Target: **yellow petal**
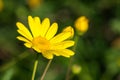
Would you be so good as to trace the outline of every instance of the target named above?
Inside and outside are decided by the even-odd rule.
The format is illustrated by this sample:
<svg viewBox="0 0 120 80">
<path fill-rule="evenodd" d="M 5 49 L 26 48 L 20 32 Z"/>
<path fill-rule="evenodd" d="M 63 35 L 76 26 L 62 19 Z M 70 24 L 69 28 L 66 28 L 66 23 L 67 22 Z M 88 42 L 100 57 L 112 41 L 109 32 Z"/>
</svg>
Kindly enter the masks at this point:
<svg viewBox="0 0 120 80">
<path fill-rule="evenodd" d="M 51 54 L 52 53 L 57 56 L 60 56 L 61 52 L 56 50 L 51 50 Z"/>
<path fill-rule="evenodd" d="M 42 52 L 42 54 L 45 58 L 49 59 L 53 59 L 53 55 L 52 51 L 44 51 L 46 52 Z"/>
<path fill-rule="evenodd" d="M 36 31 L 35 34 L 36 36 L 34 37 L 37 37 L 41 35 L 41 22 L 39 17 L 34 17 L 34 22 Z"/>
<path fill-rule="evenodd" d="M 17 39 L 22 41 L 30 43 L 30 41 L 25 38 L 21 36 L 18 36 Z"/>
<path fill-rule="evenodd" d="M 69 57 L 75 54 L 74 52 L 68 49 L 63 49 L 61 50 L 54 50 L 52 51 L 54 55 L 59 56 Z"/>
<path fill-rule="evenodd" d="M 45 36 L 47 40 L 51 39 L 56 33 L 58 29 L 58 24 L 57 23 L 53 23 L 46 34 L 46 36 Z"/>
<path fill-rule="evenodd" d="M 75 53 L 71 50 L 67 49 L 63 49 L 65 50 L 61 50 L 61 54 L 60 55 L 65 57 L 69 57 L 74 55 Z"/>
<path fill-rule="evenodd" d="M 41 32 L 41 36 L 44 37 L 50 26 L 50 20 L 47 18 L 45 18 L 42 23 Z"/>
<path fill-rule="evenodd" d="M 70 47 L 74 45 L 74 41 L 70 40 L 66 41 L 65 41 L 55 44 L 54 43 L 52 47 L 51 45 L 51 50 L 57 50 L 64 49 Z"/>
<path fill-rule="evenodd" d="M 74 29 L 70 26 L 66 27 L 64 30 L 63 28 L 63 32 L 71 32 L 71 39 L 74 35 Z"/>
<path fill-rule="evenodd" d="M 22 23 L 18 22 L 16 24 L 19 30 L 25 33 L 23 34 L 25 35 L 31 40 L 32 40 L 32 36 L 28 29 L 22 24 Z"/>
<path fill-rule="evenodd" d="M 19 34 L 20 34 L 30 41 L 32 41 L 33 38 L 28 36 L 29 35 L 25 34 L 27 33 L 21 30 L 17 30 Z"/>
<path fill-rule="evenodd" d="M 32 46 L 32 44 L 30 43 L 24 43 L 24 44 L 27 48 L 31 48 Z"/>
<path fill-rule="evenodd" d="M 33 18 L 30 16 L 28 16 L 28 21 L 30 29 L 34 37 L 38 37 L 40 34 L 39 29 L 40 31 L 41 24 L 40 23 L 40 19 L 37 17 Z"/>
<path fill-rule="evenodd" d="M 18 39 L 25 42 L 24 45 L 29 48 L 31 48 L 32 44 L 30 41 L 21 36 L 18 36 L 17 39 Z"/>
<path fill-rule="evenodd" d="M 63 32 L 59 34 L 54 37 L 49 41 L 52 43 L 58 43 L 63 41 L 69 38 L 70 36 L 71 38 L 71 32 Z"/>
<path fill-rule="evenodd" d="M 33 49 L 39 53 L 41 53 L 41 50 L 37 47 L 32 46 Z"/>
</svg>

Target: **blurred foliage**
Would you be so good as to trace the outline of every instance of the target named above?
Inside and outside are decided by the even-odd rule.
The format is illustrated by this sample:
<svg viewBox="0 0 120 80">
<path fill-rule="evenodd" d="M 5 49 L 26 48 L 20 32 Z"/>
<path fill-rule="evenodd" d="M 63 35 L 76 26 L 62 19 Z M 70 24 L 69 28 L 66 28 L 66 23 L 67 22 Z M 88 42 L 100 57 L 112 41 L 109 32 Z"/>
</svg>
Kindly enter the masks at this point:
<svg viewBox="0 0 120 80">
<path fill-rule="evenodd" d="M 86 16 L 89 20 L 90 25 L 89 26 L 89 30 L 83 35 L 78 37 L 79 39 L 77 45 L 75 57 L 74 55 L 72 65 L 78 65 L 81 67 L 81 71 L 77 74 L 74 74 L 71 70 L 70 75 L 70 80 L 120 80 L 120 0 L 46 0 L 38 1 L 35 6 L 35 1 L 33 5 L 28 1 L 33 1 L 31 0 L 0 0 L 0 53 L 0 80 L 30 80 L 31 78 L 35 57 L 35 53 L 31 50 L 26 49 L 21 42 L 16 39 L 17 34 L 18 35 L 17 31 L 16 24 L 17 21 L 21 21 L 22 23 L 27 24 L 27 16 L 30 15 L 34 16 L 38 16 L 42 19 L 48 16 L 51 20 L 51 22 L 57 22 L 59 26 L 59 32 L 66 26 L 70 25 L 74 27 L 74 22 L 78 17 L 82 16 Z M 51 65 L 45 78 L 45 80 L 65 80 L 65 78 L 67 70 L 69 63 L 69 59 L 61 57 L 55 57 Z M 40 77 L 48 61 L 48 60 L 44 59 L 40 54 L 39 59 L 39 63 L 35 80 L 39 80 Z"/>
</svg>

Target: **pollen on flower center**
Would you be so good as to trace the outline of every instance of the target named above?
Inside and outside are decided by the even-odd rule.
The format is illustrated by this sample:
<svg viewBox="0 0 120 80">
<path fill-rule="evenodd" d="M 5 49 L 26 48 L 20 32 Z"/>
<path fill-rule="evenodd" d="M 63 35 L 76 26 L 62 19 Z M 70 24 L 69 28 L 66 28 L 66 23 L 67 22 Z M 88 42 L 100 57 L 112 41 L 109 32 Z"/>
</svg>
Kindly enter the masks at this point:
<svg viewBox="0 0 120 80">
<path fill-rule="evenodd" d="M 41 51 L 44 50 L 48 50 L 50 46 L 50 42 L 45 38 L 38 36 L 40 37 L 37 37 L 32 40 L 33 46 L 41 50 Z"/>
</svg>

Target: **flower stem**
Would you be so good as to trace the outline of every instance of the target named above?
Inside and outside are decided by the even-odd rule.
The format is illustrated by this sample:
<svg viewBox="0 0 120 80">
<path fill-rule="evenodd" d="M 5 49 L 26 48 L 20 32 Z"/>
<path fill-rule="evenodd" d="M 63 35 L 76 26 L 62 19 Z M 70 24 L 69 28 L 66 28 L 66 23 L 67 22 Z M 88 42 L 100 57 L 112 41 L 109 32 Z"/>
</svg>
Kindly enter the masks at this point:
<svg viewBox="0 0 120 80">
<path fill-rule="evenodd" d="M 64 80 L 70 80 L 69 77 L 70 79 L 69 73 L 70 75 L 70 70 L 72 65 L 73 57 L 71 57 L 69 61 L 68 70 L 67 68 L 66 79 Z M 75 44 L 73 48 L 71 49 L 75 52 L 76 52 L 76 48 L 78 43 L 79 38 L 80 37 L 76 34 L 74 38 Z"/>
<path fill-rule="evenodd" d="M 32 76 L 32 80 L 36 79 L 35 78 L 36 70 L 37 70 L 38 60 L 38 53 L 35 61 L 34 64 L 34 66 Z"/>
<path fill-rule="evenodd" d="M 66 79 L 64 80 L 69 80 L 69 77 L 71 66 L 73 58 L 70 58 L 68 67 L 66 75 Z"/>
<path fill-rule="evenodd" d="M 44 78 L 49 67 L 52 61 L 52 59 L 50 59 L 42 75 L 40 79 L 40 80 L 44 80 Z"/>
</svg>

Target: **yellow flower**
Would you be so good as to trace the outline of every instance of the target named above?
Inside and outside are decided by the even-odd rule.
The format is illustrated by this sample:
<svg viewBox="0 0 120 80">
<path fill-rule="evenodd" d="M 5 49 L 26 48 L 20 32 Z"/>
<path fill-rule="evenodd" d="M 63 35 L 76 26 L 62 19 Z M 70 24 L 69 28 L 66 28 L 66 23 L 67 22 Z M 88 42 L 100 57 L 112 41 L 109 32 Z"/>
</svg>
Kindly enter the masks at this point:
<svg viewBox="0 0 120 80">
<path fill-rule="evenodd" d="M 80 65 L 74 64 L 72 67 L 72 72 L 75 74 L 79 74 L 81 72 L 82 68 Z"/>
<path fill-rule="evenodd" d="M 57 35 L 55 35 L 58 29 L 58 24 L 56 23 L 52 23 L 54 24 L 50 25 L 50 20 L 47 18 L 46 18 L 41 22 L 39 17 L 35 17 L 33 18 L 30 16 L 28 16 L 28 23 L 30 28 L 30 32 L 22 23 L 18 22 L 16 24 L 18 28 L 17 32 L 23 36 L 19 36 L 16 38 L 24 42 L 25 42 L 24 45 L 29 48 L 32 48 L 39 53 L 42 53 L 43 56 L 48 59 L 52 59 L 54 55 L 59 56 L 69 57 L 75 54 L 74 53 L 74 52 L 66 48 L 73 46 L 74 45 L 74 41 L 70 40 L 67 39 L 69 38 L 73 35 L 70 30 L 68 31 L 63 31 Z"/>
<path fill-rule="evenodd" d="M 79 34 L 84 34 L 88 29 L 88 19 L 84 16 L 82 16 L 78 18 L 75 22 L 75 27 Z"/>
<path fill-rule="evenodd" d="M 2 0 L 0 0 L 0 13 L 3 9 L 3 7 L 4 5 Z"/>
<path fill-rule="evenodd" d="M 30 8 L 34 8 L 38 6 L 42 3 L 42 0 L 28 0 L 28 2 L 27 2 Z"/>
</svg>

